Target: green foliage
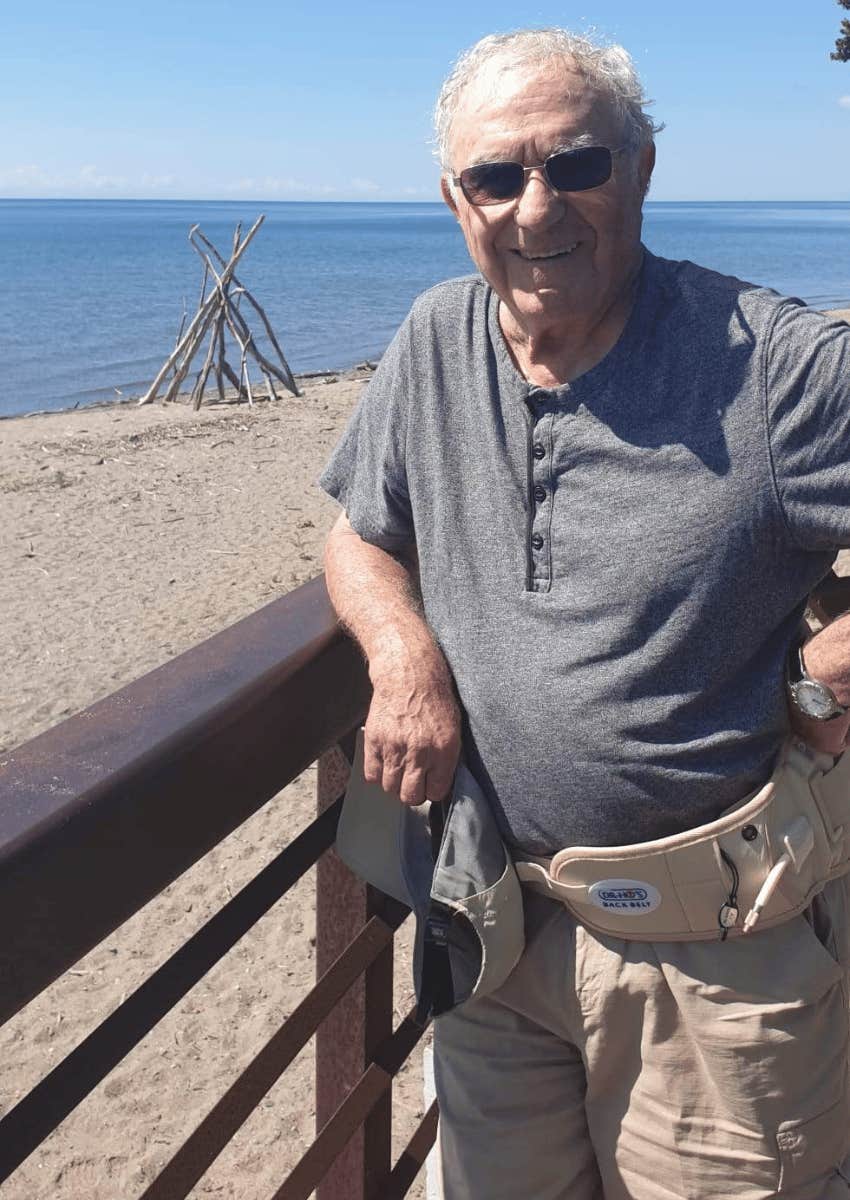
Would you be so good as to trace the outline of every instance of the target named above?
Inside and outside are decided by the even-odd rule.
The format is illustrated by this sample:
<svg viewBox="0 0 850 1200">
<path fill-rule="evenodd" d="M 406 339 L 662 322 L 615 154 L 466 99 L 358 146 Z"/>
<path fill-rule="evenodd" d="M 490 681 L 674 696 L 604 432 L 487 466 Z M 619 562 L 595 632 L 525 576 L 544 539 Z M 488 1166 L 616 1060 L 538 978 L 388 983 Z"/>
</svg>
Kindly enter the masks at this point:
<svg viewBox="0 0 850 1200">
<path fill-rule="evenodd" d="M 850 61 L 850 20 L 842 18 L 839 36 L 836 40 L 836 50 L 829 55 L 832 60 L 846 62 Z M 850 0 L 837 0 L 838 5 L 850 11 Z"/>
</svg>

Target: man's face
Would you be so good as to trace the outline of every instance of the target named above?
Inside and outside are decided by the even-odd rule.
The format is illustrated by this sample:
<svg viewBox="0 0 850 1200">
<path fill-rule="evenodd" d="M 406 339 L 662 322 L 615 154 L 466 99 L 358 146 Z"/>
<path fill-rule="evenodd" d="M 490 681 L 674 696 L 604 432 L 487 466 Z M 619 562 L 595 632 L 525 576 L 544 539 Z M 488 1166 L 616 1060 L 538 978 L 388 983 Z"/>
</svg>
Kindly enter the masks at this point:
<svg viewBox="0 0 850 1200">
<path fill-rule="evenodd" d="M 442 194 L 460 221 L 471 257 L 523 330 L 529 333 L 562 322 L 591 319 L 604 313 L 626 288 L 638 261 L 642 200 L 652 168 L 652 148 L 615 155 L 612 176 L 606 184 L 586 192 L 555 193 L 540 170 L 526 176 L 526 186 L 519 199 L 477 208 L 467 201 L 458 187 L 453 194 L 444 178 Z M 625 138 L 608 99 L 590 89 L 581 74 L 557 60 L 537 67 L 511 66 L 497 60 L 487 65 L 462 93 L 451 129 L 450 146 L 452 175 L 473 164 L 510 159 L 530 166 L 542 163 L 551 153 L 576 143 L 604 145 L 616 151 Z"/>
</svg>

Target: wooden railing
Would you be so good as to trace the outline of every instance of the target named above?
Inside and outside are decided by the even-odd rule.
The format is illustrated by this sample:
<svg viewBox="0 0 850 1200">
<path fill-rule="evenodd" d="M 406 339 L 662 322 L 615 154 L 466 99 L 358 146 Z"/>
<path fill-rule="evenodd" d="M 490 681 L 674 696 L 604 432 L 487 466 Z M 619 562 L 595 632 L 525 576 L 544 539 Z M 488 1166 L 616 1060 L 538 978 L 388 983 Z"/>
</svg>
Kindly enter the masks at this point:
<svg viewBox="0 0 850 1200">
<path fill-rule="evenodd" d="M 356 881 L 330 851 L 344 791 L 354 731 L 366 713 L 370 691 L 360 654 L 337 629 L 321 579 L 314 580 L 7 755 L 0 766 L 0 1023 L 11 1017 L 312 763 L 319 760 L 319 815 L 283 851 L 152 974 L 0 1120 L 0 1185 L 226 953 L 313 865 L 317 863 L 317 983 L 145 1189 L 141 1200 L 174 1200 L 187 1196 L 308 1040 L 316 1033 L 316 1140 L 273 1195 L 273 1200 L 306 1200 L 316 1188 L 320 1200 L 391 1200 L 405 1196 L 435 1138 L 437 1113 L 432 1105 L 394 1166 L 390 1160 L 392 1079 L 424 1032 L 409 1013 L 393 1030 L 393 935 L 408 914 L 402 906 Z M 850 580 L 830 576 L 812 605 L 823 620 L 850 606 Z"/>
<path fill-rule="evenodd" d="M 312 763 L 319 760 L 319 816 L 0 1119 L 0 1186 L 41 1143 L 304 873 L 317 863 L 317 983 L 141 1194 L 145 1200 L 175 1200 L 188 1194 L 310 1038 L 316 1034 L 316 1140 L 273 1195 L 276 1200 L 306 1200 L 317 1187 L 320 1200 L 380 1200 L 405 1196 L 435 1137 L 437 1111 L 429 1109 L 397 1163 L 391 1164 L 391 1081 L 424 1032 L 410 1014 L 393 1030 L 393 934 L 408 914 L 402 905 L 360 884 L 331 854 L 354 731 L 365 715 L 370 693 L 363 660 L 337 628 L 320 578 L 307 584 L 5 756 L 0 769 L 0 1023 L 11 1017 Z"/>
</svg>

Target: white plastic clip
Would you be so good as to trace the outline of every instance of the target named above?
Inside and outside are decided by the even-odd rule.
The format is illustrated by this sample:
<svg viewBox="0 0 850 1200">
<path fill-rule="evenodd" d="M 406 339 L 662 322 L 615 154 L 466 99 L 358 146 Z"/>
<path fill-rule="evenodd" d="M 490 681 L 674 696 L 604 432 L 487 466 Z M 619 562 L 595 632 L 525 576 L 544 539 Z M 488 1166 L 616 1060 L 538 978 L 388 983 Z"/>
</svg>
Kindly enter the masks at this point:
<svg viewBox="0 0 850 1200">
<path fill-rule="evenodd" d="M 768 873 L 744 922 L 743 932 L 747 934 L 757 923 L 763 909 L 769 902 L 787 868 L 791 865 L 797 874 L 814 847 L 814 834 L 807 817 L 801 816 L 794 820 L 783 838 L 784 852 Z"/>
</svg>

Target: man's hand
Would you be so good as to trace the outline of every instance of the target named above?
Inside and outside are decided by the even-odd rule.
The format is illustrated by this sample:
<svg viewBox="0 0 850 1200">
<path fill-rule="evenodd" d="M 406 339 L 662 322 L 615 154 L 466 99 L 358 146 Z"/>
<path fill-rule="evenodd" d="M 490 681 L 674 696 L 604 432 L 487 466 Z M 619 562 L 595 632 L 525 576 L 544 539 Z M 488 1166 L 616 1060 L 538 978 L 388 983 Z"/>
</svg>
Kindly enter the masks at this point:
<svg viewBox="0 0 850 1200">
<path fill-rule="evenodd" d="M 398 795 L 403 804 L 415 806 L 427 800 L 440 801 L 449 793 L 460 750 L 460 714 L 445 661 L 435 648 L 432 654 L 414 655 L 405 650 L 390 661 L 374 659 L 369 668 L 374 690 L 364 735 L 364 773 L 367 780 L 380 784 L 385 791 Z"/>
<path fill-rule="evenodd" d="M 803 659 L 807 673 L 811 678 L 828 685 L 841 705 L 850 705 L 850 614 L 837 619 L 814 636 L 804 647 Z M 792 730 L 814 749 L 836 755 L 847 749 L 850 736 L 850 712 L 827 721 L 818 721 L 806 716 L 789 703 Z"/>
</svg>

